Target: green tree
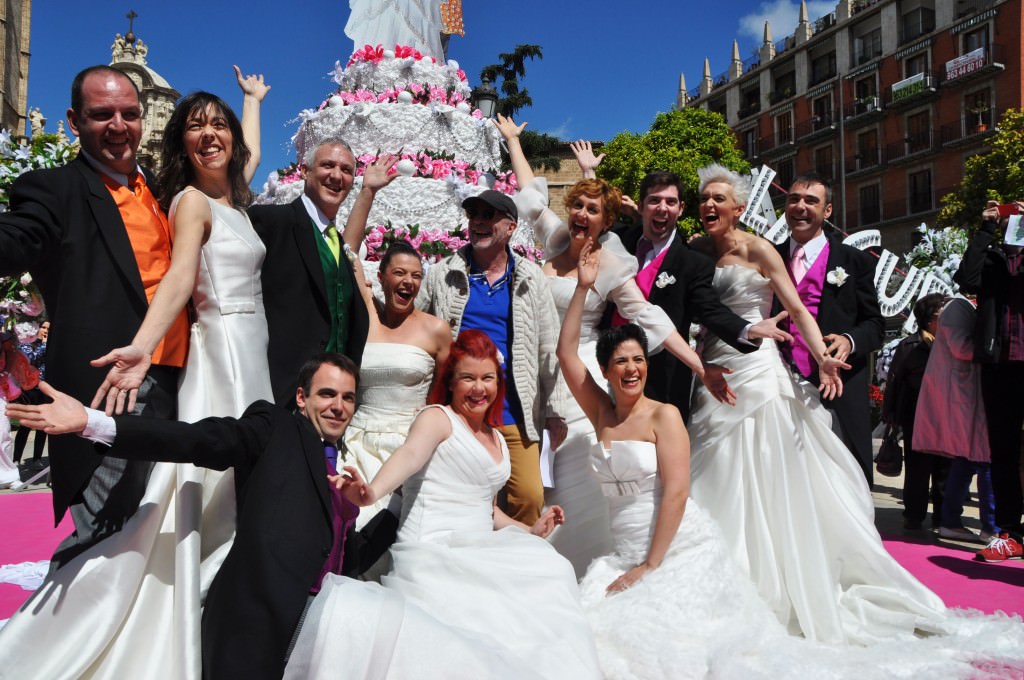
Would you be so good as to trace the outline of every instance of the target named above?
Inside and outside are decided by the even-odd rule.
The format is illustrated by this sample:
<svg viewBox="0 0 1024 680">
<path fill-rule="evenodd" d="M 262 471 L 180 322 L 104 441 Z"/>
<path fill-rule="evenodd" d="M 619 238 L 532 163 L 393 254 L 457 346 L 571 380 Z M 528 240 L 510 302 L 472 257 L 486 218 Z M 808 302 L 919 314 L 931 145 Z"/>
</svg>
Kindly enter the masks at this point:
<svg viewBox="0 0 1024 680">
<path fill-rule="evenodd" d="M 542 46 L 530 44 L 521 44 L 515 46 L 512 52 L 498 54 L 500 63 L 486 66 L 480 72 L 481 81 L 486 78 L 492 82 L 502 95 L 498 100 L 497 112 L 505 116 L 515 118 L 522 109 L 532 106 L 533 101 L 527 89 L 521 86 L 520 81 L 526 74 L 526 60 L 543 59 Z M 554 152 L 563 144 L 558 138 L 544 133 L 527 130 L 520 136 L 520 142 L 532 167 L 543 170 L 557 171 L 560 167 L 560 162 Z M 507 160 L 504 169 L 508 169 Z"/>
<path fill-rule="evenodd" d="M 668 170 L 679 175 L 687 189 L 683 198 L 687 206 L 680 224 L 690 234 L 699 229 L 697 205 L 698 169 L 714 161 L 741 173 L 749 172 L 750 166 L 735 145 L 735 136 L 720 114 L 695 107 L 657 114 L 649 131 L 642 134 L 624 132 L 617 135 L 601 149 L 607 155 L 597 171 L 600 176 L 637 200 L 640 183 L 645 175 L 654 170 Z"/>
<path fill-rule="evenodd" d="M 1008 109 L 1003 115 L 998 125 L 999 132 L 989 139 L 989 152 L 969 157 L 965 163 L 964 174 L 958 190 L 941 198 L 942 206 L 936 221 L 942 226 L 975 229 L 980 221 L 980 214 L 989 200 L 1007 203 L 1024 197 L 1024 112 L 1020 109 Z"/>
</svg>

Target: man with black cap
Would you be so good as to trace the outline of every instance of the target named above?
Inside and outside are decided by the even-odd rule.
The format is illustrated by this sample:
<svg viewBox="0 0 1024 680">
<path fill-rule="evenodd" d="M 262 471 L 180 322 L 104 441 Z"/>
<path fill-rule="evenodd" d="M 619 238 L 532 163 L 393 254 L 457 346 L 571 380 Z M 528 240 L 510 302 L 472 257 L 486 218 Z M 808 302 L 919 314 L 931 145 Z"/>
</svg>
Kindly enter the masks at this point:
<svg viewBox="0 0 1024 680">
<path fill-rule="evenodd" d="M 518 221 L 518 210 L 511 197 L 491 189 L 462 202 L 468 219 L 469 245 L 429 269 L 417 303 L 419 307 L 448 322 L 455 337 L 463 328 L 484 331 L 496 345 L 505 362 L 506 390 L 501 431 L 510 450 L 511 475 L 505 490 L 507 514 L 530 525 L 539 517 L 544 500 L 539 464 L 541 431 L 548 429 L 553 449 L 564 439 L 566 429 L 563 410 L 567 393 L 556 362 L 555 351 L 559 326 L 557 312 L 541 267 L 511 251 L 507 245 Z"/>
</svg>

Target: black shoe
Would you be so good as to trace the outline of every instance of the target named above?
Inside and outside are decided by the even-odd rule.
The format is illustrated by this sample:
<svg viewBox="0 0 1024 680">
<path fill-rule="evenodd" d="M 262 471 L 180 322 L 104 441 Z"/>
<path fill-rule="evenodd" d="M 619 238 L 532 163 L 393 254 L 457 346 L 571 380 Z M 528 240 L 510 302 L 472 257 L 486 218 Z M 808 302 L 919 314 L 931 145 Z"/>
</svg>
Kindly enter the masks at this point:
<svg viewBox="0 0 1024 680">
<path fill-rule="evenodd" d="M 906 519 L 904 522 L 904 529 L 909 530 L 923 530 L 922 522 L 917 520 L 913 520 Z"/>
<path fill-rule="evenodd" d="M 34 458 L 24 465 L 27 469 L 33 472 L 38 472 L 42 470 L 47 466 L 47 462 L 40 458 L 36 459 Z"/>
</svg>

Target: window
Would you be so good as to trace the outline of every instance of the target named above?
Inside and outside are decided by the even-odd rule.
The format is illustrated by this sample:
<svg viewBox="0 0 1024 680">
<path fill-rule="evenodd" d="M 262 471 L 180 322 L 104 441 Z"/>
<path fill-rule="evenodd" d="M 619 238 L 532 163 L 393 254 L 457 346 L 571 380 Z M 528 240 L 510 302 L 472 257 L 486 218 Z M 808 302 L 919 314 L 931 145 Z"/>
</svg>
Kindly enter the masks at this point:
<svg viewBox="0 0 1024 680">
<path fill-rule="evenodd" d="M 811 75 L 810 84 L 813 85 L 829 79 L 836 75 L 836 53 L 833 51 L 812 59 L 811 66 Z"/>
<path fill-rule="evenodd" d="M 859 100 L 876 96 L 878 91 L 876 76 L 873 74 L 855 81 L 855 97 Z"/>
<path fill-rule="evenodd" d="M 741 103 L 739 114 L 739 118 L 744 118 L 760 111 L 760 92 L 757 88 L 741 91 L 740 97 Z"/>
<path fill-rule="evenodd" d="M 919 7 L 903 14 L 902 19 L 902 27 L 903 43 L 908 42 L 933 31 L 935 27 L 935 13 L 933 9 L 926 7 Z"/>
<path fill-rule="evenodd" d="M 817 98 L 812 101 L 812 121 L 814 130 L 819 130 L 831 125 L 832 121 L 832 95 L 829 93 L 825 95 Z"/>
<path fill-rule="evenodd" d="M 906 78 L 917 74 L 926 72 L 928 69 L 928 56 L 927 52 L 922 52 L 909 57 L 904 60 L 904 77 Z"/>
<path fill-rule="evenodd" d="M 910 214 L 930 211 L 932 207 L 931 171 L 929 169 L 908 173 L 909 201 Z"/>
<path fill-rule="evenodd" d="M 795 71 L 790 71 L 779 75 L 775 78 L 774 89 L 770 100 L 775 103 L 792 96 L 796 94 L 796 86 Z"/>
<path fill-rule="evenodd" d="M 775 182 L 780 186 L 789 188 L 792 183 L 794 175 L 794 162 L 792 158 L 788 158 L 777 162 L 775 169 L 777 174 Z M 785 198 L 783 194 L 783 200 Z"/>
<path fill-rule="evenodd" d="M 878 133 L 877 129 L 872 129 L 861 133 L 857 137 L 857 152 L 856 157 L 859 162 L 858 169 L 873 167 L 877 165 L 879 158 Z"/>
<path fill-rule="evenodd" d="M 785 111 L 775 117 L 775 123 L 776 137 L 779 144 L 788 143 L 793 142 L 793 119 L 791 111 Z"/>
<path fill-rule="evenodd" d="M 876 223 L 881 221 L 880 200 L 879 184 L 871 184 L 859 188 L 859 221 L 862 226 Z"/>
<path fill-rule="evenodd" d="M 963 103 L 964 107 L 964 117 L 967 132 L 981 132 L 987 130 L 993 123 L 993 113 L 990 100 L 990 91 L 987 87 L 982 89 L 970 92 L 964 95 Z"/>
<path fill-rule="evenodd" d="M 744 153 L 747 159 L 754 159 L 758 154 L 758 145 L 757 128 L 751 128 L 742 132 L 741 135 Z"/>
<path fill-rule="evenodd" d="M 818 148 L 814 150 L 815 171 L 820 175 L 830 179 L 834 178 L 835 174 L 833 163 L 833 148 L 831 144 Z"/>
<path fill-rule="evenodd" d="M 963 33 L 962 38 L 962 50 L 961 54 L 966 54 L 976 49 L 989 46 L 988 33 L 988 25 L 973 31 Z"/>
<path fill-rule="evenodd" d="M 881 55 L 882 53 L 881 28 L 876 28 L 854 39 L 854 53 L 855 65 L 863 64 Z"/>
<path fill-rule="evenodd" d="M 907 116 L 906 123 L 906 131 L 907 153 L 909 154 L 928 149 L 931 145 L 931 134 L 930 111 L 926 110 L 918 113 Z"/>
</svg>

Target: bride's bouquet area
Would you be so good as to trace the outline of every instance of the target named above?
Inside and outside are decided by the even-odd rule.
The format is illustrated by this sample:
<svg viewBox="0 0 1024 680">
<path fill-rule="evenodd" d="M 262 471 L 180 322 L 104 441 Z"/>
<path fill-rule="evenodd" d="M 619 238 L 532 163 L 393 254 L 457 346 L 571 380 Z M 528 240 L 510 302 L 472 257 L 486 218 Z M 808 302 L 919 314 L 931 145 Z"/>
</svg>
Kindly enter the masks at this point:
<svg viewBox="0 0 1024 680">
<path fill-rule="evenodd" d="M 500 171 L 500 133 L 469 102 L 471 91 L 464 72 L 453 59 L 444 64 L 405 45 L 388 49 L 368 45 L 355 52 L 344 67 L 338 62 L 332 74 L 338 88 L 315 107 L 299 112 L 300 125 L 293 139 L 299 161 L 322 140 L 341 137 L 353 149 L 357 166 L 354 186 L 338 213 L 337 223 L 345 223 L 360 189 L 365 168 L 385 154 L 400 158 L 394 169 L 401 176 L 377 193 L 370 213 L 362 259 L 371 262 L 378 261 L 392 241 L 403 238 L 409 241 L 427 262 L 442 259 L 467 243 L 466 219 L 460 204 L 468 197 L 490 188 L 512 195 L 518 189 L 513 173 Z M 304 186 L 296 165 L 271 173 L 256 203 L 287 203 L 300 196 Z M 527 256 L 537 257 L 536 249 L 526 248 Z"/>
</svg>

